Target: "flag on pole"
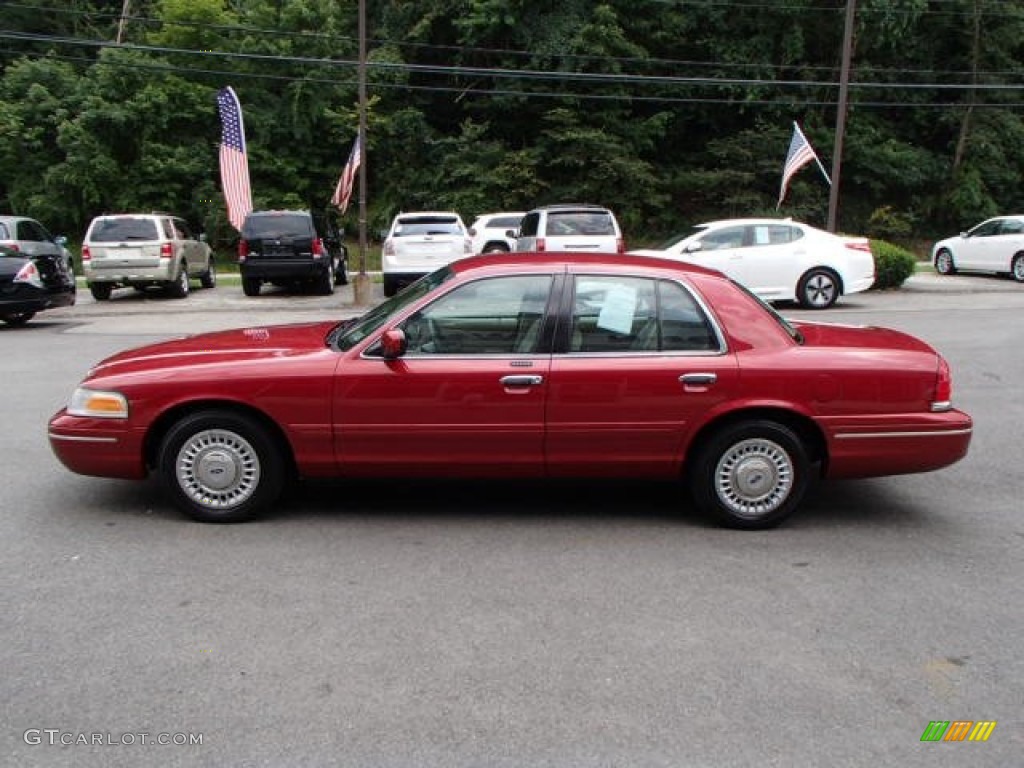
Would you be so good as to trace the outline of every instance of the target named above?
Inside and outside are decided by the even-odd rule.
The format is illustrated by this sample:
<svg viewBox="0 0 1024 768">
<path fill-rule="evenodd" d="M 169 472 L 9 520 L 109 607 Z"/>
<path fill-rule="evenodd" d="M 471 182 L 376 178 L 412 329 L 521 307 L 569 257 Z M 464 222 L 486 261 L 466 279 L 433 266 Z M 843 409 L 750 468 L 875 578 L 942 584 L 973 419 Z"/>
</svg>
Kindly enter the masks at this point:
<svg viewBox="0 0 1024 768">
<path fill-rule="evenodd" d="M 831 185 L 831 182 L 818 157 L 797 123 L 793 122 L 794 131 L 784 165 L 782 180 L 777 208 L 779 208 L 785 196 L 790 179 L 797 171 L 812 160 L 816 161 L 827 182 Z"/>
<path fill-rule="evenodd" d="M 253 210 L 242 112 L 237 96 L 231 87 L 225 87 L 218 92 L 217 100 L 222 126 L 222 138 L 220 146 L 220 168 L 223 192 L 227 205 L 228 217 L 233 226 L 240 231 L 246 215 Z"/>
<path fill-rule="evenodd" d="M 330 202 L 344 215 L 350 202 L 357 170 L 361 163 L 362 145 L 361 136 L 357 135 Z"/>
</svg>

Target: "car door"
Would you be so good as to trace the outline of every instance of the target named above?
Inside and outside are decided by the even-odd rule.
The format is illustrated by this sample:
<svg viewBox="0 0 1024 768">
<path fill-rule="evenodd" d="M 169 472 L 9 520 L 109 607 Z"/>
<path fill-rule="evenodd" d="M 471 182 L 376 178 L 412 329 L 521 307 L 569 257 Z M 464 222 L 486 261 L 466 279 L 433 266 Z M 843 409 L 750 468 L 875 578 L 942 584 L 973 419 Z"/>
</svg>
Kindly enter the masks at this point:
<svg viewBox="0 0 1024 768">
<path fill-rule="evenodd" d="M 680 257 L 683 260 L 720 271 L 735 279 L 739 279 L 743 254 L 743 246 L 745 234 L 745 227 L 741 225 L 733 225 L 707 231 L 693 242 L 685 247 Z"/>
<path fill-rule="evenodd" d="M 676 476 L 682 456 L 685 436 L 706 413 L 734 395 L 738 382 L 736 360 L 727 350 L 723 336 L 693 292 L 680 282 L 642 277 L 576 273 L 567 303 L 563 308 L 564 328 L 552 359 L 547 396 L 547 466 L 552 476 Z"/>
<path fill-rule="evenodd" d="M 793 297 L 797 283 L 802 273 L 806 255 L 806 240 L 800 230 L 787 224 L 764 223 L 747 225 L 744 246 L 740 251 L 740 258 L 735 261 L 735 272 L 729 275 L 766 300 L 788 299 Z"/>
<path fill-rule="evenodd" d="M 993 263 L 994 257 L 992 253 L 998 242 L 998 235 L 1001 224 L 999 219 L 992 219 L 978 225 L 968 232 L 966 237 L 962 238 L 961 244 L 954 256 L 956 266 L 965 269 L 991 269 L 988 265 Z"/>
<path fill-rule="evenodd" d="M 1007 218 L 1001 221 L 998 234 L 991 239 L 991 244 L 986 253 L 985 269 L 997 272 L 1011 272 L 1011 264 L 1013 257 L 1024 249 L 1024 220 Z"/>
<path fill-rule="evenodd" d="M 410 315 L 398 326 L 405 334 L 408 348 L 403 356 L 386 362 L 375 348 L 339 367 L 334 413 L 336 450 L 342 473 L 443 476 L 449 474 L 491 476 L 535 475 L 543 471 L 544 412 L 550 363 L 550 323 L 548 307 L 554 276 L 542 272 L 480 279 L 456 287 Z"/>
</svg>

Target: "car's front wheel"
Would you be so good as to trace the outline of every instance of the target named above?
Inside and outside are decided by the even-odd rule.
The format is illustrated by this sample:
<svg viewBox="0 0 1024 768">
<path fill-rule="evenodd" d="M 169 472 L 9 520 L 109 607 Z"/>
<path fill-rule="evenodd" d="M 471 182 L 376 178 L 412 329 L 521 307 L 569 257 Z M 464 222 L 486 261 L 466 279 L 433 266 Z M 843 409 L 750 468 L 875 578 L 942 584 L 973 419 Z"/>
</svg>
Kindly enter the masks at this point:
<svg viewBox="0 0 1024 768">
<path fill-rule="evenodd" d="M 822 268 L 809 270 L 801 279 L 798 286 L 798 300 L 801 305 L 810 309 L 823 309 L 831 307 L 837 300 L 841 292 L 839 280 L 836 274 L 830 270 Z"/>
<path fill-rule="evenodd" d="M 335 284 L 338 285 L 343 286 L 347 285 L 349 281 L 348 276 L 348 266 L 347 255 L 344 255 L 339 261 L 335 271 Z"/>
<path fill-rule="evenodd" d="M 172 427 L 162 441 L 158 461 L 163 480 L 177 505 L 190 517 L 203 522 L 230 523 L 251 519 L 274 503 L 283 489 L 285 478 L 284 463 L 279 449 L 266 429 L 249 416 L 224 410 L 208 410 L 185 416 Z"/>
<path fill-rule="evenodd" d="M 259 278 L 249 277 L 242 276 L 242 287 L 244 295 L 251 297 L 258 296 L 260 292 L 261 282 Z"/>
<path fill-rule="evenodd" d="M 399 288 L 398 281 L 395 279 L 385 275 L 383 279 L 383 292 L 385 297 L 389 297 L 393 296 L 397 293 Z"/>
<path fill-rule="evenodd" d="M 806 490 L 809 481 L 810 461 L 803 443 L 795 432 L 780 423 L 766 420 L 752 420 L 731 425 L 714 434 L 696 453 L 688 474 L 690 491 L 699 508 L 729 527 L 751 530 L 768 528 L 777 524 L 797 508 Z"/>
<path fill-rule="evenodd" d="M 1014 279 L 1019 282 L 1024 282 L 1024 254 L 1017 254 L 1011 262 L 1011 274 Z"/>
<path fill-rule="evenodd" d="M 334 291 L 335 281 L 334 266 L 330 263 L 321 271 L 316 280 L 316 291 L 321 295 L 331 295 Z"/>
<path fill-rule="evenodd" d="M 952 254 L 948 249 L 942 249 L 935 255 L 935 268 L 938 273 L 942 275 L 950 275 L 955 274 L 956 269 Z"/>
</svg>

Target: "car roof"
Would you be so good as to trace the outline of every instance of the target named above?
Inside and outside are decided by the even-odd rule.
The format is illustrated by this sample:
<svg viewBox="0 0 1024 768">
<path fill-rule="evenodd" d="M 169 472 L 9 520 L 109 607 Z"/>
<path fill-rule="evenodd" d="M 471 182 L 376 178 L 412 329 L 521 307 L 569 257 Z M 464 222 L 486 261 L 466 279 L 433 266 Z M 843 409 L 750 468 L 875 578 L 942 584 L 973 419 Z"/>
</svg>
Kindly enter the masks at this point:
<svg viewBox="0 0 1024 768">
<path fill-rule="evenodd" d="M 449 211 L 403 211 L 396 215 L 396 218 L 415 217 L 444 217 L 461 218 L 457 212 Z"/>
<path fill-rule="evenodd" d="M 803 226 L 810 226 L 796 221 L 791 218 L 754 217 L 750 218 L 740 218 L 709 221 L 694 226 L 699 227 L 705 227 L 731 225 L 773 224 L 778 224 L 782 223 Z"/>
<path fill-rule="evenodd" d="M 272 210 L 253 211 L 246 215 L 248 216 L 257 217 L 268 216 L 291 215 L 297 215 L 306 216 L 311 215 L 309 211 L 305 210 L 287 210 L 283 209 L 279 210 L 276 209 Z"/>
<path fill-rule="evenodd" d="M 699 265 L 656 257 L 613 254 L 573 252 L 516 252 L 488 254 L 467 257 L 451 263 L 450 268 L 459 274 L 477 271 L 488 272 L 499 270 L 503 267 L 514 267 L 518 272 L 532 264 L 544 267 L 587 267 L 596 269 L 607 268 L 614 271 L 627 270 L 632 267 L 667 273 L 681 273 L 726 278 L 720 272 Z"/>
<path fill-rule="evenodd" d="M 604 206 L 585 203 L 563 203 L 561 204 L 554 204 L 536 207 L 531 211 L 547 211 L 570 210 L 586 210 L 606 212 L 610 210 Z"/>
</svg>

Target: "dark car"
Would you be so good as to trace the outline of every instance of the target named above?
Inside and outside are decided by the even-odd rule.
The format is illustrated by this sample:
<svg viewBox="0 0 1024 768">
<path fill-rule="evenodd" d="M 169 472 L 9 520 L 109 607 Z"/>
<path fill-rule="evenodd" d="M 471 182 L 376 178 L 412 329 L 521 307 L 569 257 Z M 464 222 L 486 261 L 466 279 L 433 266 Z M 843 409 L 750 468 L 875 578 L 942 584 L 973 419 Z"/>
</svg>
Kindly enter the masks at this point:
<svg viewBox="0 0 1024 768">
<path fill-rule="evenodd" d="M 246 296 L 257 296 L 263 282 L 283 286 L 310 284 L 321 294 L 332 294 L 335 285 L 347 284 L 347 250 L 342 241 L 341 232 L 328 217 L 316 217 L 308 211 L 275 210 L 253 212 L 247 215 L 242 227 L 238 250 L 238 257 L 243 289 Z"/>
<path fill-rule="evenodd" d="M 9 325 L 16 326 L 24 325 L 38 312 L 55 307 L 70 306 L 75 303 L 76 295 L 75 279 L 68 267 L 66 258 L 62 253 L 33 256 L 6 246 L 0 246 L 0 320 Z"/>
</svg>

